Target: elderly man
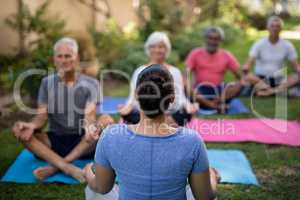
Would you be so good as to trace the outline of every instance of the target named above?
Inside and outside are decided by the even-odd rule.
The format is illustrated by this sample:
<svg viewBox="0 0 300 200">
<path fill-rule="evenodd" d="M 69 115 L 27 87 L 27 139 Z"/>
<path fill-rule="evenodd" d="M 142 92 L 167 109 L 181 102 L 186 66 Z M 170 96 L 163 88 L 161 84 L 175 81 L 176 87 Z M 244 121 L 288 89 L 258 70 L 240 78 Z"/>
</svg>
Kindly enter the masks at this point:
<svg viewBox="0 0 300 200">
<path fill-rule="evenodd" d="M 39 92 L 37 114 L 30 122 L 16 122 L 13 128 L 13 132 L 17 139 L 21 141 L 25 147 L 35 154 L 38 157 L 48 162 L 51 165 L 36 169 L 33 173 L 37 179 L 42 180 L 52 175 L 58 171 L 61 171 L 73 177 L 82 183 L 84 180 L 83 174 L 81 169 L 71 164 L 72 161 L 79 158 L 93 158 L 93 154 L 96 142 L 99 136 L 99 129 L 95 128 L 96 118 L 96 104 L 100 99 L 99 91 L 100 87 L 98 81 L 94 79 L 79 73 L 77 69 L 79 65 L 78 46 L 76 41 L 71 38 L 61 38 L 54 46 L 54 63 L 58 72 L 48 76 L 42 80 Z M 102 128 L 113 121 L 110 116 L 101 116 L 98 120 L 98 125 Z M 49 129 L 47 133 L 39 133 L 39 130 L 43 128 L 47 121 L 49 122 Z"/>
<path fill-rule="evenodd" d="M 225 74 L 228 70 L 232 72 L 237 80 L 241 79 L 241 75 L 239 71 L 239 64 L 236 58 L 229 52 L 219 47 L 221 43 L 224 38 L 224 34 L 223 30 L 219 27 L 209 27 L 204 31 L 205 47 L 203 48 L 197 48 L 192 51 L 188 56 L 185 61 L 187 66 L 187 70 L 186 79 L 190 78 L 189 75 L 192 71 L 194 77 L 192 77 L 193 81 L 193 86 L 196 87 L 197 92 L 194 92 L 194 96 L 195 100 L 199 103 L 200 107 L 205 108 L 212 109 L 216 109 L 221 112 L 225 112 L 226 105 L 233 97 L 237 96 L 242 88 L 242 81 L 235 82 L 237 83 L 225 84 L 223 83 Z"/>
<path fill-rule="evenodd" d="M 251 48 L 248 59 L 246 63 L 243 68 L 243 72 L 246 80 L 257 86 L 257 90 L 260 90 L 256 93 L 260 96 L 266 96 L 274 94 L 277 91 L 281 91 L 285 90 L 289 87 L 299 82 L 300 67 L 297 61 L 297 53 L 292 43 L 279 37 L 283 25 L 283 21 L 279 17 L 275 16 L 271 16 L 267 22 L 267 28 L 269 32 L 269 37 L 264 37 L 255 42 Z M 283 81 L 284 77 L 284 68 L 287 60 L 293 68 L 295 73 L 288 77 L 287 81 Z M 255 63 L 255 74 L 250 73 L 251 68 Z"/>
</svg>

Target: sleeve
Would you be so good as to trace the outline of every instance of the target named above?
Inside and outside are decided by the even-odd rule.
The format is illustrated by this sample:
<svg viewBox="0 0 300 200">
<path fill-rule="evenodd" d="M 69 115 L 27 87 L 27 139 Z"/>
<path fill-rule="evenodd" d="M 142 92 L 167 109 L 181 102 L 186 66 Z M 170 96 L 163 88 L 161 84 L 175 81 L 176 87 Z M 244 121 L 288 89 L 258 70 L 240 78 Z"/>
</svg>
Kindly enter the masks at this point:
<svg viewBox="0 0 300 200">
<path fill-rule="evenodd" d="M 191 51 L 185 60 L 185 64 L 187 67 L 188 68 L 193 71 L 195 69 L 196 65 L 197 49 L 195 49 Z"/>
<path fill-rule="evenodd" d="M 259 46 L 260 42 L 258 41 L 256 41 L 252 46 L 249 53 L 249 56 L 253 58 L 258 58 L 259 56 L 259 50 L 260 44 Z"/>
<path fill-rule="evenodd" d="M 89 85 L 88 87 L 90 87 L 89 90 L 90 91 L 89 93 L 88 100 L 86 101 L 90 102 L 95 103 L 100 103 L 101 99 L 100 94 L 100 85 L 98 81 L 97 80 L 93 80 Z"/>
<path fill-rule="evenodd" d="M 288 41 L 287 52 L 287 58 L 289 61 L 293 61 L 293 60 L 297 59 L 298 55 L 297 57 L 297 53 L 296 50 L 293 44 L 289 42 Z"/>
<path fill-rule="evenodd" d="M 38 98 L 38 102 L 39 106 L 41 104 L 48 104 L 48 92 L 47 87 L 48 89 L 47 83 L 48 83 L 46 79 L 42 79 L 41 84 L 39 89 Z"/>
<path fill-rule="evenodd" d="M 130 84 L 130 92 L 129 97 L 127 103 L 127 104 L 131 104 L 135 106 L 138 104 L 136 99 L 135 98 L 135 94 L 137 79 L 139 74 L 141 70 L 140 66 L 139 68 L 136 69 L 133 74 L 132 77 Z"/>
<path fill-rule="evenodd" d="M 108 131 L 110 129 L 106 128 L 102 133 L 100 138 L 97 143 L 95 154 L 95 163 L 105 167 L 111 167 L 111 164 L 108 157 L 106 150 L 106 146 Z"/>
<path fill-rule="evenodd" d="M 178 101 L 178 103 L 180 106 L 185 105 L 189 102 L 185 94 L 184 87 L 183 78 L 181 73 L 179 69 L 175 67 L 174 68 L 174 74 L 175 76 L 173 78 L 174 80 L 175 94 L 176 92 L 175 97 L 175 101 Z"/>
<path fill-rule="evenodd" d="M 228 58 L 228 63 L 227 67 L 232 71 L 238 71 L 240 66 L 239 62 L 238 61 L 235 57 L 234 55 L 229 52 L 227 52 Z"/>
<path fill-rule="evenodd" d="M 202 139 L 198 134 L 194 137 L 196 137 L 197 143 L 194 153 L 194 160 L 193 164 L 192 173 L 199 173 L 207 171 L 209 168 L 209 163 L 207 154 L 207 150 L 205 144 Z"/>
</svg>

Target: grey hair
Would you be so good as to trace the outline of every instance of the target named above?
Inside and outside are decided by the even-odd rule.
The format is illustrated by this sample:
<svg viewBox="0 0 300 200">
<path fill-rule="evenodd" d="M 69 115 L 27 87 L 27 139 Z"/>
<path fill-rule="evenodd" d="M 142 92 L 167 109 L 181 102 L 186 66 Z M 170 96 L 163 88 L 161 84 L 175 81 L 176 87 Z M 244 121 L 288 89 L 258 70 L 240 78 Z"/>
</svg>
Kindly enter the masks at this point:
<svg viewBox="0 0 300 200">
<path fill-rule="evenodd" d="M 163 42 L 165 45 L 167 49 L 167 53 L 166 56 L 168 57 L 170 55 L 171 49 L 171 44 L 169 39 L 166 33 L 162 32 L 153 32 L 147 39 L 144 46 L 145 52 L 149 57 L 150 53 L 149 51 L 150 47 L 160 42 Z"/>
<path fill-rule="evenodd" d="M 225 38 L 225 34 L 222 28 L 217 26 L 211 26 L 213 27 L 209 27 L 205 29 L 203 35 L 206 40 L 207 38 L 209 35 L 209 34 L 214 33 L 218 33 L 223 41 Z"/>
<path fill-rule="evenodd" d="M 271 16 L 267 19 L 267 28 L 269 28 L 274 21 L 279 21 L 282 28 L 284 24 L 282 19 L 279 17 L 275 15 Z"/>
<path fill-rule="evenodd" d="M 79 46 L 78 48 L 78 43 L 72 38 L 68 37 L 64 37 L 60 39 L 55 43 L 53 50 L 54 48 L 54 52 L 56 52 L 58 48 L 59 47 L 63 45 L 66 45 L 72 49 L 75 54 L 79 53 L 78 52 Z"/>
</svg>

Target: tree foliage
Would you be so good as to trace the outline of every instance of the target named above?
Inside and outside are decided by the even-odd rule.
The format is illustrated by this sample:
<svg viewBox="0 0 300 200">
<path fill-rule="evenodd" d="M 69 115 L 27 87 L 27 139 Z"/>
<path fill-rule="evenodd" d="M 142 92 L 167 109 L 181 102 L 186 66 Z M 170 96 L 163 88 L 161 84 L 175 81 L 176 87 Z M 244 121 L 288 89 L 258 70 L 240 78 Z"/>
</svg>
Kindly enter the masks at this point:
<svg viewBox="0 0 300 200">
<path fill-rule="evenodd" d="M 11 69 L 7 69 L 13 72 L 13 80 L 15 80 L 20 74 L 29 69 L 43 69 L 48 70 L 53 68 L 51 60 L 53 53 L 53 44 L 61 37 L 65 34 L 64 30 L 65 22 L 57 17 L 53 18 L 48 16 L 48 9 L 51 1 L 46 1 L 37 8 L 35 12 L 31 12 L 27 4 L 22 4 L 20 12 L 10 16 L 6 19 L 6 24 L 12 29 L 18 32 L 22 32 L 25 37 L 23 42 L 27 43 L 23 45 L 26 47 L 26 51 L 18 54 L 17 57 L 9 60 L 9 63 L 4 63 Z M 38 76 L 32 76 L 24 81 L 24 90 L 28 92 L 32 98 L 37 95 L 40 82 L 42 77 Z"/>
</svg>

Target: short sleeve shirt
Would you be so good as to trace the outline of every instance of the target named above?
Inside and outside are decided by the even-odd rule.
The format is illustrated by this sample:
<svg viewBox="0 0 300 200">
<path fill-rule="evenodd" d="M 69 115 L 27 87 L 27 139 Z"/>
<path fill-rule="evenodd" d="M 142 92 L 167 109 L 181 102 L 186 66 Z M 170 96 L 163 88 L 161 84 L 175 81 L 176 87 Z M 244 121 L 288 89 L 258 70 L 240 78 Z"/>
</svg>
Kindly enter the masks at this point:
<svg viewBox="0 0 300 200">
<path fill-rule="evenodd" d="M 255 58 L 255 74 L 270 77 L 278 77 L 283 76 L 283 70 L 286 61 L 291 61 L 297 59 L 297 53 L 293 44 L 288 41 L 283 39 L 279 39 L 278 43 L 272 44 L 267 37 L 263 37 L 265 38 L 260 39 L 254 43 L 250 50 L 249 55 L 250 57 Z"/>
<path fill-rule="evenodd" d="M 194 73 L 196 80 L 196 84 L 205 84 L 220 85 L 224 80 L 224 76 L 227 70 L 238 71 L 240 66 L 236 58 L 229 52 L 223 49 L 218 49 L 217 53 L 211 54 L 204 48 L 197 48 L 192 50 L 190 54 L 186 57 L 185 63 L 190 70 Z"/>
<path fill-rule="evenodd" d="M 130 130 L 127 125 L 117 124 L 108 127 L 103 132 L 96 147 L 95 162 L 102 166 L 112 168 L 118 177 L 120 189 L 120 199 L 127 200 L 137 199 L 142 200 L 151 199 L 182 200 L 186 199 L 186 193 L 185 189 L 188 176 L 192 173 L 199 173 L 206 172 L 209 168 L 209 164 L 205 144 L 199 135 L 194 130 L 179 127 L 176 133 L 166 136 L 148 136 L 136 133 Z"/>
<path fill-rule="evenodd" d="M 53 74 L 43 78 L 39 89 L 38 102 L 40 104 L 47 105 L 48 109 L 49 129 L 50 132 L 55 132 L 62 135 L 69 134 L 78 134 L 81 128 L 82 121 L 84 118 L 84 110 L 87 103 L 91 102 L 96 103 L 100 103 L 100 87 L 99 83 L 96 79 L 89 77 L 85 75 L 79 75 L 79 76 L 74 86 L 70 87 L 66 86 L 58 75 L 59 74 Z"/>
</svg>

